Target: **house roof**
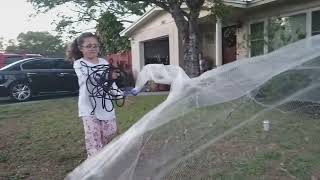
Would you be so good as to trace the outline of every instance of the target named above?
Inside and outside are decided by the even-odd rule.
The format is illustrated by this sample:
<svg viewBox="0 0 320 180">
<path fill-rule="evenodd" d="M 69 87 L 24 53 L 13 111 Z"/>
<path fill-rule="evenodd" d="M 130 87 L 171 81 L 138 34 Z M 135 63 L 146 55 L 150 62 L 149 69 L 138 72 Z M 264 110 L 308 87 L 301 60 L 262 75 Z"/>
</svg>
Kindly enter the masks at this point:
<svg viewBox="0 0 320 180">
<path fill-rule="evenodd" d="M 255 0 L 223 0 L 226 5 L 234 6 L 235 7 L 246 8 L 248 4 L 253 2 Z"/>
<path fill-rule="evenodd" d="M 278 0 L 253 0 L 247 4 L 247 8 L 258 6 L 269 3 L 276 1 Z"/>
<path fill-rule="evenodd" d="M 125 36 L 125 35 L 129 34 L 135 30 L 147 21 L 157 15 L 162 11 L 164 11 L 160 8 L 158 7 L 154 7 L 140 17 L 138 20 L 133 23 L 128 27 L 122 31 L 120 33 L 121 36 Z"/>
<path fill-rule="evenodd" d="M 223 0 L 225 4 L 236 7 L 248 8 L 257 6 L 265 4 L 276 1 L 278 0 Z"/>
<path fill-rule="evenodd" d="M 147 21 L 152 18 L 156 16 L 162 11 L 164 11 L 160 8 L 158 7 L 154 7 L 140 17 L 138 20 L 122 31 L 120 33 L 121 36 L 130 35 L 133 31 L 137 29 L 141 26 Z M 253 7 L 258 6 L 272 2 L 278 0 L 223 0 L 225 4 L 231 6 L 241 8 L 249 8 Z"/>
</svg>

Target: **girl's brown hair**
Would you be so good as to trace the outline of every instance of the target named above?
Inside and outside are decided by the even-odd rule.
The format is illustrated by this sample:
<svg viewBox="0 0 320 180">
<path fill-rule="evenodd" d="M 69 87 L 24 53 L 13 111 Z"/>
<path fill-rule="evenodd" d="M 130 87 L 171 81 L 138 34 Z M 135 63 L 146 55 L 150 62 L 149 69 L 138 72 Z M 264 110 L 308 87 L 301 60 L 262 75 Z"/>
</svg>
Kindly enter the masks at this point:
<svg viewBox="0 0 320 180">
<path fill-rule="evenodd" d="M 87 32 L 83 33 L 72 42 L 69 46 L 66 51 L 66 58 L 70 61 L 74 61 L 83 57 L 83 55 L 81 51 L 80 52 L 80 48 L 84 42 L 85 39 L 88 38 L 93 37 L 97 39 L 98 41 L 98 37 L 94 34 L 90 32 Z"/>
</svg>

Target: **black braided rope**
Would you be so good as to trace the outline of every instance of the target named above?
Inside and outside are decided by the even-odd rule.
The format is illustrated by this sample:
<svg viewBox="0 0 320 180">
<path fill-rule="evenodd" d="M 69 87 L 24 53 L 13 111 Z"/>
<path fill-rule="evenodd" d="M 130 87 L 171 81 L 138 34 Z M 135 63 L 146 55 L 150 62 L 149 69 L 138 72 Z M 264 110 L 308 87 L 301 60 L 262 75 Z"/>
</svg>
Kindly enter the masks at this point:
<svg viewBox="0 0 320 180">
<path fill-rule="evenodd" d="M 94 66 L 88 66 L 85 62 L 81 61 L 81 65 L 86 68 L 88 76 L 86 82 L 86 87 L 89 93 L 89 97 L 91 97 L 93 101 L 93 109 L 91 113 L 93 115 L 99 101 L 101 102 L 102 108 L 108 112 L 111 112 L 114 108 L 114 104 L 121 108 L 124 105 L 125 101 L 124 91 L 119 88 L 112 87 L 114 83 L 117 84 L 116 82 L 120 79 L 124 80 L 126 73 L 119 68 L 113 66 L 108 64 L 101 64 Z M 106 101 L 111 101 L 111 109 L 108 109 L 106 105 Z M 112 76 L 113 73 L 117 73 L 118 75 L 117 79 L 113 79 Z"/>
</svg>

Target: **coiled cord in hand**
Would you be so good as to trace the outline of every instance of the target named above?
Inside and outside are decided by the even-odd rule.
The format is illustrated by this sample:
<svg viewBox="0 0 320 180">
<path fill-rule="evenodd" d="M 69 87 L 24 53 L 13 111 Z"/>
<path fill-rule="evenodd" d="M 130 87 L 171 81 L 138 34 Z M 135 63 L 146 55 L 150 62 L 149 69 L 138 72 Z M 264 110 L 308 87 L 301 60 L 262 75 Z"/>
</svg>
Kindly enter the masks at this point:
<svg viewBox="0 0 320 180">
<path fill-rule="evenodd" d="M 101 64 L 94 66 L 88 66 L 85 62 L 81 61 L 81 65 L 87 70 L 87 74 L 86 87 L 89 93 L 89 97 L 91 97 L 93 101 L 93 109 L 91 113 L 93 115 L 99 101 L 101 102 L 102 108 L 108 112 L 111 112 L 114 108 L 114 103 L 119 107 L 123 106 L 125 102 L 125 98 L 124 93 L 122 90 L 112 84 L 115 84 L 118 78 L 121 79 L 127 79 L 124 77 L 125 73 L 119 68 L 113 67 L 112 65 L 106 64 Z M 106 101 L 111 101 L 111 107 L 109 110 L 106 105 Z M 112 77 L 113 73 L 117 73 L 117 78 L 115 79 Z"/>
</svg>

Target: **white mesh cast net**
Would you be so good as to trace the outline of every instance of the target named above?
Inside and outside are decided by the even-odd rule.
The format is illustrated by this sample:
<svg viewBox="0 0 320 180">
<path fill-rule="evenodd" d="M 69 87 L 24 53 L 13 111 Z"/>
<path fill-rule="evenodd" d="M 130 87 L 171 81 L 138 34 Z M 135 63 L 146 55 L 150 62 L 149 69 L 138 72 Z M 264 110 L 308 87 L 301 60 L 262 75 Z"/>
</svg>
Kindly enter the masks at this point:
<svg viewBox="0 0 320 180">
<path fill-rule="evenodd" d="M 320 36 L 300 41 L 263 56 L 239 60 L 207 72 L 196 78 L 190 79 L 181 68 L 173 66 L 155 65 L 145 66 L 139 76 L 136 86 L 141 88 L 149 79 L 159 83 L 171 84 L 171 89 L 167 99 L 157 107 L 148 113 L 119 138 L 105 147 L 103 151 L 96 156 L 86 161 L 69 174 L 65 179 L 80 180 L 84 179 L 105 180 L 171 180 L 234 179 L 308 179 L 320 172 L 320 142 L 318 138 L 320 131 Z"/>
</svg>

